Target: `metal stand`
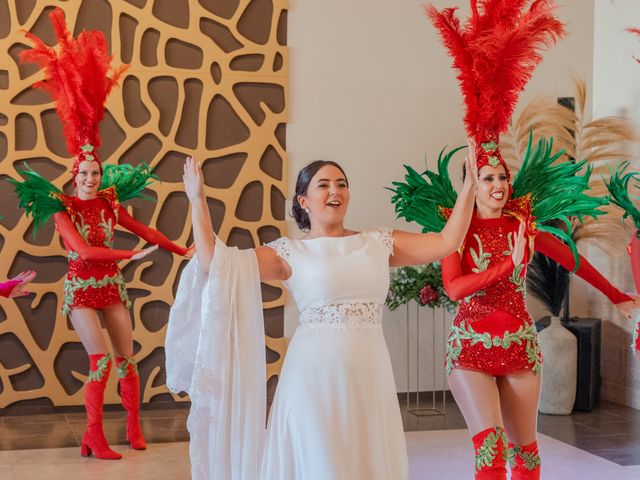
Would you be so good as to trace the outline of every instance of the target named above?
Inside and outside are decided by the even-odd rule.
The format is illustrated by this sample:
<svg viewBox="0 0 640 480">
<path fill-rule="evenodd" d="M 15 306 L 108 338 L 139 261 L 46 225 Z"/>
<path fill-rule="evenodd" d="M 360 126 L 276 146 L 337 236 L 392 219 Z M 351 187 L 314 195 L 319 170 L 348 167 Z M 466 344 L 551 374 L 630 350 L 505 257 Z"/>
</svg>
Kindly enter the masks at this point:
<svg viewBox="0 0 640 480">
<path fill-rule="evenodd" d="M 446 397 L 446 391 L 444 385 L 445 372 L 444 363 L 444 359 L 436 358 L 436 309 L 431 309 L 431 319 L 432 331 L 431 340 L 432 373 L 431 406 L 421 406 L 420 396 L 420 305 L 416 302 L 415 326 L 416 324 L 416 344 L 415 348 L 416 364 L 416 376 L 415 391 L 411 391 L 410 386 L 411 371 L 410 354 L 410 306 L 407 302 L 406 307 L 407 347 L 407 392 L 406 397 L 407 407 L 407 411 L 417 416 L 432 416 L 445 414 Z M 442 322 L 442 332 L 440 344 L 444 347 L 446 339 L 446 309 L 440 308 Z M 443 373 L 443 386 L 441 391 L 436 389 L 436 362 L 441 366 Z M 441 405 L 437 405 L 437 397 L 441 397 Z M 412 407 L 411 402 L 412 395 L 415 398 Z"/>
</svg>

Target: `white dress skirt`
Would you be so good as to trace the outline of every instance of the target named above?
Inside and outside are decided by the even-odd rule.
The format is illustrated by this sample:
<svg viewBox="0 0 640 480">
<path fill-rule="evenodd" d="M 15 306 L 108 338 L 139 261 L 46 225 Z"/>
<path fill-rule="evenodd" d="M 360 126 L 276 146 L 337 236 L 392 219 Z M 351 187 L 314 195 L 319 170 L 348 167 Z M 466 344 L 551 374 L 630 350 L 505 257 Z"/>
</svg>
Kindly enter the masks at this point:
<svg viewBox="0 0 640 480">
<path fill-rule="evenodd" d="M 408 476 L 408 464 L 405 440 L 388 350 L 382 332 L 382 311 L 389 283 L 389 257 L 393 250 L 392 232 L 386 229 L 365 230 L 349 237 L 324 237 L 308 240 L 292 240 L 284 237 L 268 245 L 291 266 L 292 275 L 285 283 L 300 309 L 300 323 L 289 345 L 269 417 L 260 477 L 265 480 L 405 480 Z"/>
</svg>

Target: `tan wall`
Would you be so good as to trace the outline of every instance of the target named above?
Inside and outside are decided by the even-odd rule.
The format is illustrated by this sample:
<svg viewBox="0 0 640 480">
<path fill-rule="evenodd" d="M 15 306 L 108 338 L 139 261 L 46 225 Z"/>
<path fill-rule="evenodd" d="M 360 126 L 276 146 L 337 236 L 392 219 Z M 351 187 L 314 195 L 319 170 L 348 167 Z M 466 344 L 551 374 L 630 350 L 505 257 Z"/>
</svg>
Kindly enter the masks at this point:
<svg viewBox="0 0 640 480">
<path fill-rule="evenodd" d="M 183 158 L 191 154 L 204 161 L 205 182 L 217 232 L 231 245 L 250 247 L 276 238 L 283 233 L 287 174 L 285 145 L 286 99 L 288 84 L 288 55 L 286 46 L 287 0 L 133 0 L 110 2 L 103 0 L 65 1 L 27 0 L 16 2 L 0 0 L 0 177 L 18 178 L 17 170 L 25 160 L 60 188 L 70 189 L 69 165 L 59 123 L 46 96 L 29 88 L 41 75 L 34 66 L 19 66 L 16 54 L 25 48 L 22 29 L 31 30 L 51 44 L 54 36 L 46 14 L 54 5 L 64 8 L 71 30 L 99 28 L 106 33 L 117 63 L 131 63 L 127 76 L 109 100 L 107 116 L 101 127 L 103 145 L 99 153 L 103 161 L 138 164 L 142 159 L 154 166 L 162 182 L 156 182 L 149 193 L 157 202 L 131 201 L 135 216 L 183 245 L 191 241 L 188 203 L 181 182 Z M 22 405 L 82 405 L 82 384 L 87 372 L 87 358 L 73 330 L 59 311 L 66 260 L 51 223 L 32 237 L 30 222 L 19 210 L 9 184 L 1 181 L 0 279 L 31 267 L 38 272 L 32 296 L 15 301 L 3 300 L 0 307 L 0 408 Z M 140 368 L 144 402 L 170 400 L 165 385 L 163 344 L 169 310 L 184 260 L 161 250 L 141 262 L 121 262 L 133 302 L 134 348 Z M 264 286 L 269 368 L 269 376 L 277 374 L 284 345 L 282 338 L 282 291 L 274 286 Z M 126 232 L 117 232 L 116 248 L 141 248 L 144 242 Z M 107 402 L 118 402 L 114 377 L 109 385 Z"/>
<path fill-rule="evenodd" d="M 288 131 L 288 149 L 290 157 L 290 191 L 299 167 L 317 158 L 336 160 L 344 166 L 350 178 L 352 197 L 347 225 L 356 229 L 378 225 L 415 230 L 415 226 L 396 220 L 388 192 L 384 188 L 403 175 L 403 162 L 421 170 L 426 155 L 432 168 L 439 151 L 445 146 L 454 147 L 465 142 L 460 95 L 450 61 L 433 28 L 422 14 L 420 0 L 366 0 L 312 2 L 291 0 L 289 34 L 291 57 L 290 121 Z M 571 93 L 571 71 L 575 71 L 591 86 L 594 0 L 569 0 L 561 2 L 560 16 L 566 22 L 570 35 L 548 54 L 521 98 L 521 105 L 540 93 L 565 96 Z M 407 366 L 405 312 L 385 313 L 385 334 L 391 355 L 398 391 L 405 391 Z M 429 389 L 432 381 L 431 366 L 426 360 L 421 363 L 421 389 Z M 572 307 L 576 313 L 586 314 L 584 294 L 578 288 L 572 299 Z M 459 6 L 461 12 L 467 12 L 468 0 L 434 0 L 436 7 Z M 296 322 L 296 310 L 289 304 L 285 320 L 286 334 L 291 334 Z M 430 330 L 423 327 L 421 341 L 424 346 L 431 346 Z M 542 313 L 532 304 L 534 317 Z M 289 232 L 296 232 L 296 226 L 290 223 Z M 443 375 L 437 375 L 437 384 L 441 384 Z M 436 361 L 440 366 L 441 354 L 439 350 Z"/>
</svg>

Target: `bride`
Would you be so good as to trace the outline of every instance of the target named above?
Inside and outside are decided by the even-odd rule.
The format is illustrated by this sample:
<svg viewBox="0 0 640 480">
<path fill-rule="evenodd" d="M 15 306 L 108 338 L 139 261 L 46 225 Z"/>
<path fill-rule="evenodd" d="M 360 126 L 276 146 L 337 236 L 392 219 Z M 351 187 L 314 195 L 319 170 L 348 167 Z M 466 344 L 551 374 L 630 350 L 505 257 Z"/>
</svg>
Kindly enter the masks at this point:
<svg viewBox="0 0 640 480">
<path fill-rule="evenodd" d="M 381 316 L 389 284 L 389 266 L 425 264 L 443 258 L 460 247 L 470 222 L 475 196 L 475 158 L 466 159 L 467 175 L 459 198 L 442 233 L 421 234 L 378 228 L 355 231 L 346 228 L 343 222 L 350 199 L 349 182 L 340 165 L 329 161 L 315 161 L 299 171 L 293 203 L 293 217 L 306 235 L 296 240 L 283 237 L 267 245 L 243 251 L 226 247 L 214 234 L 204 192 L 201 165 L 189 156 L 184 167 L 184 186 L 191 205 L 197 254 L 184 270 L 171 313 L 166 343 L 168 387 L 174 392 L 189 392 L 192 404 L 188 422 L 192 479 L 285 480 L 400 480 L 408 478 L 408 462 L 403 428 L 388 351 L 382 333 Z M 265 432 L 265 361 L 264 332 L 259 281 L 281 280 L 297 302 L 301 321 L 289 345 Z"/>
</svg>

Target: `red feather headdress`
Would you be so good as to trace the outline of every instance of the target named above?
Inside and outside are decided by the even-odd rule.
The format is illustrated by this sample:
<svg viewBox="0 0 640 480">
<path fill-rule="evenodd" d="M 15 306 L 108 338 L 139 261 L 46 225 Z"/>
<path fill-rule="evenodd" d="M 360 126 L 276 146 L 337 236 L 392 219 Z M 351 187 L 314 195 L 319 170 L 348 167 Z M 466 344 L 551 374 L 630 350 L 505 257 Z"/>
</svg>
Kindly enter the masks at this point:
<svg viewBox="0 0 640 480">
<path fill-rule="evenodd" d="M 42 89 L 50 94 L 56 105 L 56 112 L 63 123 L 67 149 L 75 159 L 73 169 L 74 182 L 80 162 L 84 160 L 99 161 L 96 150 L 101 144 L 98 126 L 104 115 L 104 106 L 108 95 L 129 65 L 124 65 L 115 70 L 111 66 L 112 57 L 108 52 L 108 45 L 102 32 L 95 30 L 81 32 L 74 40 L 66 25 L 64 13 L 59 7 L 50 12 L 50 17 L 59 47 L 57 51 L 45 44 L 41 39 L 27 31 L 26 36 L 34 45 L 32 49 L 21 52 L 20 61 L 35 63 L 45 72 L 45 79 L 34 84 L 34 87 Z"/>
<path fill-rule="evenodd" d="M 501 164 L 510 175 L 499 149 L 499 136 L 506 130 L 520 94 L 530 79 L 534 70 L 542 60 L 540 50 L 550 47 L 565 34 L 564 25 L 554 16 L 555 0 L 470 0 L 471 16 L 463 26 L 456 15 L 456 8 L 447 8 L 439 11 L 431 4 L 425 5 L 425 12 L 439 32 L 442 40 L 453 60 L 453 66 L 459 71 L 458 78 L 466 106 L 465 123 L 468 135 L 476 141 L 478 169 L 487 164 L 494 166 Z"/>
</svg>

